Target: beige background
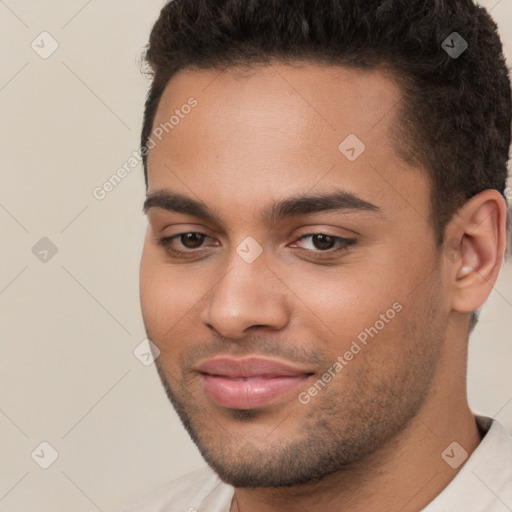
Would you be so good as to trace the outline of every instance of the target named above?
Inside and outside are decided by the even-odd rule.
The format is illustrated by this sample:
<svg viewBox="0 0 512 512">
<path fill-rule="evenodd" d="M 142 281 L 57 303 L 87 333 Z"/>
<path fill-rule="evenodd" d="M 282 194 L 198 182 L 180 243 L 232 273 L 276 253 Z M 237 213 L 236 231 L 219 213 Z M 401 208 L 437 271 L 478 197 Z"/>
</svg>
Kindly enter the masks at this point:
<svg viewBox="0 0 512 512">
<path fill-rule="evenodd" d="M 0 303 L 2 310 L 2 343 L 0 399 L 0 512 L 113 511 L 168 480 L 202 465 L 202 461 L 166 399 L 153 366 L 144 366 L 132 352 L 145 337 L 138 300 L 138 264 L 145 225 L 141 210 L 145 187 L 140 164 L 102 201 L 93 198 L 92 190 L 103 183 L 137 151 L 143 103 L 148 83 L 139 71 L 140 52 L 163 2 L 159 0 L 85 0 L 33 2 L 18 0 L 0 0 L 0 39 L 2 54 L 0 73 L 0 158 L 2 177 L 0 200 L 2 261 L 0 277 Z M 512 430 L 512 267 L 510 262 L 503 270 L 470 343 L 469 380 L 470 401 L 475 411 L 496 416 Z M 512 58 L 512 0 L 483 1 L 499 24 L 509 62 Z M 58 252 L 44 264 L 32 253 L 32 248 L 42 237 L 50 238 Z M 51 41 L 42 32 L 47 31 L 58 44 L 57 50 L 45 60 L 31 48 L 34 39 L 42 52 L 51 49 Z M 58 459 L 46 470 L 35 463 L 49 460 L 50 449 L 38 446 L 45 440 L 58 452 Z"/>
</svg>

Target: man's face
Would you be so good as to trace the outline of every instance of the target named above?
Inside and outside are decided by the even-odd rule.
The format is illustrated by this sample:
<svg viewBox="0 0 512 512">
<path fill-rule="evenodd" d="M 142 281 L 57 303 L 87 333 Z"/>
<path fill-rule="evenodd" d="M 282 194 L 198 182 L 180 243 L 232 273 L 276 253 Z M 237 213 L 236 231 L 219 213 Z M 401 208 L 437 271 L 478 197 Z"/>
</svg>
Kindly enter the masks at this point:
<svg viewBox="0 0 512 512">
<path fill-rule="evenodd" d="M 206 460 L 224 480 L 238 487 L 295 485 L 317 480 L 373 453 L 407 425 L 436 384 L 435 371 L 449 316 L 440 261 L 429 222 L 429 182 L 424 172 L 409 167 L 395 155 L 390 133 L 395 126 L 400 92 L 382 73 L 305 65 L 301 67 L 273 64 L 241 77 L 232 71 L 181 71 L 170 80 L 159 106 L 153 129 L 175 117 L 148 156 L 149 194 L 160 198 L 147 203 L 148 229 L 142 257 L 140 277 L 142 312 L 149 339 L 162 351 L 156 363 L 167 394 Z M 294 207 L 270 210 L 274 204 L 303 196 L 331 195 L 340 192 L 340 209 L 321 209 L 322 201 L 294 203 Z M 162 195 L 175 192 L 206 205 L 212 216 L 206 217 Z M 167 238 L 167 248 L 158 242 Z"/>
</svg>

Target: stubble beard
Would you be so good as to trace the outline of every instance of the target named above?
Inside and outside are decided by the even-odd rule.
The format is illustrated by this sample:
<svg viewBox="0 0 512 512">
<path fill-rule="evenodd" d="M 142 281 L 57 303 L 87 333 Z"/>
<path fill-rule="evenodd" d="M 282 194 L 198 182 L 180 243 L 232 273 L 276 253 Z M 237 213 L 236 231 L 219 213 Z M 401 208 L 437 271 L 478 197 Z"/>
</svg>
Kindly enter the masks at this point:
<svg viewBox="0 0 512 512">
<path fill-rule="evenodd" d="M 166 372 L 157 359 L 155 363 L 164 389 L 185 428 L 207 463 L 224 482 L 238 488 L 273 487 L 294 487 L 317 482 L 334 473 L 349 470 L 385 444 L 389 444 L 413 419 L 427 396 L 436 369 L 441 343 L 432 339 L 443 330 L 435 333 L 421 325 L 412 323 L 402 337 L 417 340 L 397 356 L 401 361 L 396 372 L 381 373 L 374 368 L 362 367 L 352 372 L 338 393 L 332 383 L 308 404 L 302 406 L 297 399 L 295 407 L 287 418 L 279 420 L 263 446 L 237 434 L 237 430 L 258 419 L 263 413 L 259 410 L 229 410 L 230 431 L 215 421 L 215 413 L 208 412 L 191 394 L 184 382 L 170 384 Z"/>
</svg>

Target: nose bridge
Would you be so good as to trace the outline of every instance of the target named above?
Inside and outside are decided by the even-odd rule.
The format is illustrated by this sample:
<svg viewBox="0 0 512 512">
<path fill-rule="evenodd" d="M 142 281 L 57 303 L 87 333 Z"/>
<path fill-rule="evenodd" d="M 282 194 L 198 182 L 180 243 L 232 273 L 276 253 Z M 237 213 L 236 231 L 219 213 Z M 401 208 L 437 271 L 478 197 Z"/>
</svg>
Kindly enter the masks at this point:
<svg viewBox="0 0 512 512">
<path fill-rule="evenodd" d="M 288 310 L 284 294 L 283 285 L 279 286 L 279 281 L 267 265 L 267 260 L 260 247 L 256 245 L 254 239 L 245 239 L 234 250 L 226 266 L 226 271 L 209 296 L 201 315 L 203 323 L 211 326 L 225 336 L 233 338 L 244 336 L 244 331 L 251 326 L 264 326 L 274 329 L 282 329 L 288 321 Z"/>
</svg>

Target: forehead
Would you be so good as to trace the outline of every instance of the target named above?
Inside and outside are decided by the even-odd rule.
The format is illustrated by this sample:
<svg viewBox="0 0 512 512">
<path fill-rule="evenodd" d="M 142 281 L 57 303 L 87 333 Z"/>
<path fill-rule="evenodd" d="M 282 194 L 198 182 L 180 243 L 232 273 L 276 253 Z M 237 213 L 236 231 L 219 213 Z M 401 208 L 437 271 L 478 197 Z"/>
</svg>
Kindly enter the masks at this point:
<svg viewBox="0 0 512 512">
<path fill-rule="evenodd" d="M 224 70 L 182 70 L 171 79 L 162 96 L 153 126 L 153 132 L 160 127 L 164 127 L 148 157 L 149 193 L 167 187 L 208 201 L 208 196 L 220 204 L 250 205 L 255 196 L 259 200 L 270 195 L 282 197 L 315 188 L 326 190 L 335 184 L 375 204 L 386 200 L 383 190 L 387 193 L 390 206 L 397 207 L 403 201 L 396 201 L 403 195 L 410 196 L 412 188 L 416 191 L 418 208 L 427 207 L 424 175 L 408 167 L 395 153 L 393 139 L 401 93 L 391 76 L 377 70 L 372 71 L 305 63 L 291 65 L 276 63 L 247 70 L 235 68 Z M 192 108 L 183 107 L 195 103 Z"/>
<path fill-rule="evenodd" d="M 293 65 L 276 63 L 266 66 L 260 65 L 250 69 L 232 68 L 225 70 L 181 70 L 169 82 L 162 96 L 153 126 L 165 125 L 172 113 L 180 110 L 190 97 L 194 97 L 198 103 L 189 116 L 194 118 L 193 134 L 187 130 L 188 121 L 172 127 L 172 135 L 177 144 L 193 135 L 206 145 L 214 134 L 217 143 L 235 136 L 239 139 L 249 134 L 258 137 L 256 143 L 265 138 L 278 138 L 281 145 L 289 141 L 289 147 L 297 142 L 306 149 L 318 142 L 307 144 L 310 140 L 322 137 L 325 141 L 321 148 L 329 153 L 341 137 L 352 133 L 371 144 L 390 138 L 390 127 L 395 124 L 396 107 L 401 99 L 400 91 L 389 75 L 377 70 L 365 71 L 343 67 L 324 66 L 310 63 L 297 63 Z M 246 139 L 243 145 L 249 152 L 256 145 L 260 154 L 262 148 Z"/>
</svg>

